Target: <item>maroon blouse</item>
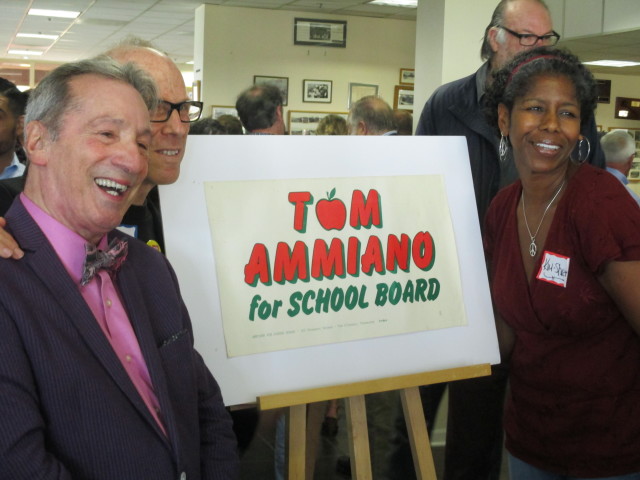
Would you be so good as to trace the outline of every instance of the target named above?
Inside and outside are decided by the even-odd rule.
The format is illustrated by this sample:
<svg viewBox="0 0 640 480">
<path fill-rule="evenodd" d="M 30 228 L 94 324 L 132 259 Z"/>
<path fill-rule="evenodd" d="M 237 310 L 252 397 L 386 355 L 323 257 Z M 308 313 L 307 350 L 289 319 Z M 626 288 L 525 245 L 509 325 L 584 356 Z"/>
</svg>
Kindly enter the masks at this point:
<svg viewBox="0 0 640 480">
<path fill-rule="evenodd" d="M 501 191 L 492 202 L 486 217 L 485 249 L 492 274 L 492 295 L 497 310 L 514 331 L 516 339 L 510 363 L 510 391 L 505 409 L 506 447 L 514 456 L 539 468 L 565 475 L 587 477 L 620 475 L 640 471 L 640 337 L 636 334 L 598 281 L 598 276 L 609 261 L 640 261 L 640 209 L 617 179 L 604 171 L 584 164 L 569 181 L 564 195 L 559 202 L 544 247 L 538 245 L 540 253 L 529 285 L 521 258 L 517 229 L 516 210 L 522 189 L 519 181 Z"/>
</svg>

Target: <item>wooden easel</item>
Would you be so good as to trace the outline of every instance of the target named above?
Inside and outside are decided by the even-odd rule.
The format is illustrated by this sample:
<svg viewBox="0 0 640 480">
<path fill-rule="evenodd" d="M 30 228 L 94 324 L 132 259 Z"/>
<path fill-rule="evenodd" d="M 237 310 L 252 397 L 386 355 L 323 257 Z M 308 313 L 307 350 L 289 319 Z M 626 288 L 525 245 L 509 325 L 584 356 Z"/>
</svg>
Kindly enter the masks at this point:
<svg viewBox="0 0 640 480">
<path fill-rule="evenodd" d="M 306 404 L 345 397 L 349 437 L 352 478 L 358 480 L 372 480 L 372 476 L 364 395 L 395 390 L 400 390 L 404 414 L 410 441 L 416 475 L 418 480 L 436 480 L 435 469 L 418 389 L 419 386 L 491 375 L 491 368 L 490 364 L 477 365 L 355 383 L 258 397 L 258 402 L 260 410 L 289 407 L 290 418 L 289 427 L 289 480 L 305 480 L 306 430 Z"/>
</svg>

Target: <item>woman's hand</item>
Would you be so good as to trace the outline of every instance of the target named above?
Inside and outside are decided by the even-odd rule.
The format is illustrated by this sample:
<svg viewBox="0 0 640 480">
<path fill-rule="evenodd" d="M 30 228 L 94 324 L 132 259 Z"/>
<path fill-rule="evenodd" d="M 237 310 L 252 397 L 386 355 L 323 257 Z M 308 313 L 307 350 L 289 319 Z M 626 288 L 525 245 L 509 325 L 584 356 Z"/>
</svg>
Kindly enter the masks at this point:
<svg viewBox="0 0 640 480">
<path fill-rule="evenodd" d="M 640 334 L 640 261 L 634 261 L 622 262 L 612 261 L 607 265 L 603 274 L 599 279 L 604 288 L 614 301 L 624 316 L 639 336 Z"/>
<path fill-rule="evenodd" d="M 12 258 L 17 260 L 24 256 L 24 252 L 20 248 L 14 238 L 4 228 L 6 225 L 6 220 L 2 217 L 0 217 L 0 257 L 7 259 Z"/>
</svg>

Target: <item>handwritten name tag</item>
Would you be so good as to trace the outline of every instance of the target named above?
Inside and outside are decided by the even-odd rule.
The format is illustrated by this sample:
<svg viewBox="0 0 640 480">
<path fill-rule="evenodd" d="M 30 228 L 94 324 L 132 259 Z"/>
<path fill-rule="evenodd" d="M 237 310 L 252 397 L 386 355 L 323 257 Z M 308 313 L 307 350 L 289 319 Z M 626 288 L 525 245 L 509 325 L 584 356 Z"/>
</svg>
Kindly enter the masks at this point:
<svg viewBox="0 0 640 480">
<path fill-rule="evenodd" d="M 537 279 L 566 288 L 569 270 L 570 258 L 554 253 L 547 251 L 545 251 L 540 269 L 537 275 Z"/>
</svg>

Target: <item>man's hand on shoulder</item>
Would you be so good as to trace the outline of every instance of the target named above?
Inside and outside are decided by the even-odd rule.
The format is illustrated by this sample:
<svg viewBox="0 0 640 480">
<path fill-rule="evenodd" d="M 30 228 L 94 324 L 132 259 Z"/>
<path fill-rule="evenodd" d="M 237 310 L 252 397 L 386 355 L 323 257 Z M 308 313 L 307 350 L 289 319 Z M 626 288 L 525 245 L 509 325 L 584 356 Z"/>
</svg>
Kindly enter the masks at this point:
<svg viewBox="0 0 640 480">
<path fill-rule="evenodd" d="M 20 259 L 24 256 L 24 252 L 20 248 L 14 238 L 4 228 L 6 225 L 6 220 L 2 217 L 0 217 L 0 257 L 7 259 L 11 258 L 16 259 Z"/>
</svg>

